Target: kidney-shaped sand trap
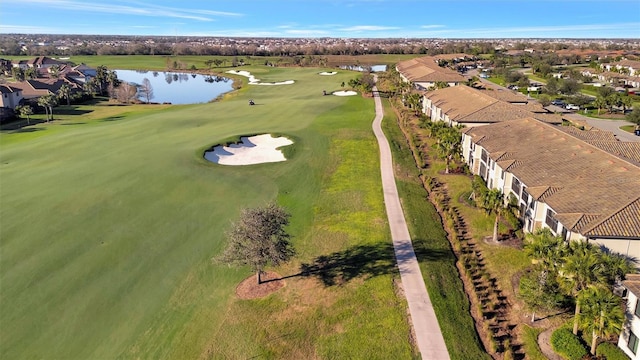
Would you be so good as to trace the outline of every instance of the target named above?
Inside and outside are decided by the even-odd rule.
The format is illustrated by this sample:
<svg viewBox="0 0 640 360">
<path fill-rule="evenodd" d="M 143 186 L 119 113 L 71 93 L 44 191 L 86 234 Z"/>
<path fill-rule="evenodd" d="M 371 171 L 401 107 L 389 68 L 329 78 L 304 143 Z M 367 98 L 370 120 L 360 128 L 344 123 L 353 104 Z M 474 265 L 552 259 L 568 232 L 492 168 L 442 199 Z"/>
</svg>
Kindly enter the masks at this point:
<svg viewBox="0 0 640 360">
<path fill-rule="evenodd" d="M 353 91 L 337 91 L 332 93 L 334 94 L 332 95 L 341 96 L 352 96 L 357 95 L 357 92 Z"/>
<path fill-rule="evenodd" d="M 294 80 L 289 80 L 281 82 L 261 82 L 260 79 L 255 78 L 250 72 L 242 70 L 241 71 L 231 70 L 230 70 L 226 72 L 228 73 L 243 76 L 248 78 L 249 80 L 249 85 L 289 85 L 294 83 Z"/>
<path fill-rule="evenodd" d="M 227 146 L 217 145 L 210 151 L 205 151 L 204 158 L 212 162 L 224 165 L 248 165 L 264 163 L 286 161 L 284 154 L 278 148 L 284 146 L 293 144 L 293 141 L 285 137 L 279 137 L 275 138 L 268 134 L 263 134 L 250 137 L 241 137 L 241 142 Z"/>
<path fill-rule="evenodd" d="M 335 75 L 338 73 L 334 71 L 332 72 L 320 72 L 319 75 L 328 76 Z"/>
</svg>

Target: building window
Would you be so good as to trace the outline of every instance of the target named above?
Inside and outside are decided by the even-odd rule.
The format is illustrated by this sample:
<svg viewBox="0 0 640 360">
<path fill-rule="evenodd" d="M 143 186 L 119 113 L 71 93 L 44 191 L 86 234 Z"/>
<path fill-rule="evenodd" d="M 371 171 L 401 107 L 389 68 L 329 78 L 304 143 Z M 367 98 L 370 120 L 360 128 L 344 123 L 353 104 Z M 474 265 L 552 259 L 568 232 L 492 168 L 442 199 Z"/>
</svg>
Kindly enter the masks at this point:
<svg viewBox="0 0 640 360">
<path fill-rule="evenodd" d="M 516 195 L 516 197 L 519 197 L 520 195 L 521 184 L 519 180 L 517 178 L 513 177 L 512 180 L 512 187 L 511 187 L 513 191 Z"/>
<path fill-rule="evenodd" d="M 555 218 L 555 212 L 550 209 L 547 209 L 547 212 L 545 221 L 546 225 L 550 227 L 551 230 L 555 233 L 557 229 L 557 221 Z"/>
<path fill-rule="evenodd" d="M 636 316 L 640 317 L 640 300 L 637 300 L 637 301 L 634 313 Z"/>
<path fill-rule="evenodd" d="M 628 348 L 632 351 L 633 355 L 637 353 L 638 343 L 638 339 L 636 335 L 632 332 L 630 331 L 629 339 L 627 344 Z"/>
<path fill-rule="evenodd" d="M 481 155 L 481 157 L 482 161 L 487 162 L 488 155 L 487 151 L 483 149 Z"/>
</svg>

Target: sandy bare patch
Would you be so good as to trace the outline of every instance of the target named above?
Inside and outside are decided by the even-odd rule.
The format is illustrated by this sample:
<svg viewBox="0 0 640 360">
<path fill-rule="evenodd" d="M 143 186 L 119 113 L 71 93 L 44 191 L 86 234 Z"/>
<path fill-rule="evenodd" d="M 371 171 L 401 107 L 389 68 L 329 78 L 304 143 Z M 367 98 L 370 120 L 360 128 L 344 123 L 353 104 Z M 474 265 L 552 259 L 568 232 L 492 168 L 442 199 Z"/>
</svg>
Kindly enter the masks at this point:
<svg viewBox="0 0 640 360">
<path fill-rule="evenodd" d="M 286 161 L 286 158 L 279 148 L 284 146 L 293 144 L 293 141 L 285 137 L 274 138 L 269 134 L 264 134 L 250 137 L 242 137 L 240 143 L 234 144 L 227 146 L 216 146 L 210 151 L 205 152 L 204 157 L 206 160 L 223 165 L 247 165 Z"/>
<path fill-rule="evenodd" d="M 294 80 L 289 80 L 281 82 L 262 82 L 248 71 L 240 70 L 242 71 L 230 70 L 226 72 L 228 73 L 243 76 L 248 78 L 249 80 L 249 85 L 285 85 L 294 84 Z"/>
<path fill-rule="evenodd" d="M 242 281 L 236 288 L 236 295 L 241 299 L 255 299 L 264 297 L 276 291 L 285 286 L 285 281 L 281 279 L 280 275 L 274 272 L 263 272 L 261 276 L 262 283 L 258 284 L 255 274 Z"/>
<path fill-rule="evenodd" d="M 335 75 L 338 73 L 334 71 L 335 72 L 320 72 L 319 75 L 328 76 Z"/>
<path fill-rule="evenodd" d="M 355 91 L 336 91 L 338 92 L 333 92 L 333 95 L 340 96 L 352 96 L 357 95 L 357 92 Z"/>
</svg>

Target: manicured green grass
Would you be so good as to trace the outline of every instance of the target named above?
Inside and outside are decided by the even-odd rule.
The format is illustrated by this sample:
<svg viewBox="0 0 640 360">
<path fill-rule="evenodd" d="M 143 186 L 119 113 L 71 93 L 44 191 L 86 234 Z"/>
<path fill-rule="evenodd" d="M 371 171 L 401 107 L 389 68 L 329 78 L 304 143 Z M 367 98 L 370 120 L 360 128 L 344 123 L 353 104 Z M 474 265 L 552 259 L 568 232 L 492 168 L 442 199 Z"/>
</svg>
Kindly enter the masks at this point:
<svg viewBox="0 0 640 360">
<path fill-rule="evenodd" d="M 470 314 L 470 305 L 465 293 L 455 264 L 456 260 L 437 212 L 427 198 L 427 194 L 418 178 L 418 172 L 405 139 L 398 126 L 386 100 L 385 117 L 383 121 L 383 127 L 392 149 L 396 172 L 396 181 L 406 219 L 411 235 L 413 244 L 442 333 L 450 355 L 452 359 L 488 359 L 489 357 L 484 351 L 475 329 L 473 320 Z"/>
<path fill-rule="evenodd" d="M 631 133 L 634 133 L 635 127 L 635 125 L 625 125 L 620 127 L 621 130 Z"/>
<path fill-rule="evenodd" d="M 357 74 L 345 71 L 333 76 L 317 76 L 318 69 L 277 69 L 250 67 L 245 69 L 261 74 L 265 81 L 297 80 L 293 86 L 247 86 L 218 103 L 177 106 L 77 106 L 86 113 L 75 116 L 60 114 L 54 122 L 0 133 L 0 281 L 2 288 L 0 295 L 0 358 L 251 358 L 411 358 L 416 352 L 410 345 L 405 301 L 396 295 L 393 282 L 397 275 L 382 200 L 377 147 L 370 129 L 373 113 L 373 100 L 360 97 L 321 96 L 321 90 L 333 91 Z M 287 278 L 287 286 L 264 300 L 236 300 L 233 289 L 251 271 L 232 268 L 210 261 L 224 246 L 224 232 L 243 207 L 258 206 L 275 199 L 292 213 L 290 231 L 299 254 L 293 263 L 274 269 Z M 276 133 L 296 139 L 293 157 L 286 162 L 242 167 L 217 166 L 202 159 L 202 149 L 243 134 Z M 299 276 L 301 263 L 313 263 L 322 254 L 338 260 L 334 285 L 321 281 L 322 271 L 313 276 Z M 247 106 L 249 97 L 260 105 Z M 349 266 L 358 260 L 368 266 Z"/>
<path fill-rule="evenodd" d="M 523 333 L 524 347 L 524 351 L 528 358 L 532 360 L 547 360 L 546 356 L 542 353 L 539 346 L 537 342 L 538 337 L 541 332 L 541 329 L 531 327 L 527 325 L 523 325 Z"/>
</svg>

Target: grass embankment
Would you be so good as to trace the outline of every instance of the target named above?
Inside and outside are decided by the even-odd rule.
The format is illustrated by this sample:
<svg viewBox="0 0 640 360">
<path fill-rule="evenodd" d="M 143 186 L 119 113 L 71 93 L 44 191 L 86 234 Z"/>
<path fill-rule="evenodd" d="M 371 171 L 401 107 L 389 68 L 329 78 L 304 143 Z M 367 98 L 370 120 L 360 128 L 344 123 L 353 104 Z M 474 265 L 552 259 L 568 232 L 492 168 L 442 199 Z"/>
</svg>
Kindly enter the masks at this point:
<svg viewBox="0 0 640 360">
<path fill-rule="evenodd" d="M 55 122 L 0 133 L 0 215 L 1 221 L 0 266 L 2 335 L 0 339 L 0 358 L 248 358 L 410 358 L 416 354 L 410 344 L 405 301 L 397 296 L 394 281 L 397 276 L 382 200 L 377 147 L 370 129 L 373 112 L 372 99 L 320 95 L 322 90 L 340 90 L 339 84 L 355 76 L 351 71 L 325 77 L 316 75 L 321 69 L 274 69 L 248 67 L 267 81 L 297 80 L 293 86 L 248 86 L 218 103 L 178 106 L 72 106 L 83 114 L 64 115 L 58 108 Z M 243 207 L 258 206 L 275 199 L 292 213 L 290 231 L 299 254 L 293 263 L 274 270 L 288 277 L 286 288 L 262 300 L 241 301 L 234 297 L 234 287 L 251 272 L 227 267 L 210 261 L 224 247 L 224 232 Z M 203 148 L 240 135 L 266 133 L 287 135 L 296 141 L 288 162 L 241 167 L 216 166 L 202 159 Z M 300 264 L 307 263 L 317 271 L 300 277 Z M 260 106 L 247 106 L 248 98 L 256 99 Z"/>
<path fill-rule="evenodd" d="M 473 320 L 470 314 L 470 306 L 456 267 L 456 258 L 453 253 L 437 212 L 427 198 L 427 194 L 418 177 L 419 173 L 404 136 L 398 126 L 396 118 L 385 99 L 385 115 L 383 127 L 390 143 L 396 169 L 396 181 L 415 250 L 425 281 L 432 302 L 449 352 L 452 359 L 485 359 L 490 357 L 485 353 L 475 330 Z"/>
</svg>

